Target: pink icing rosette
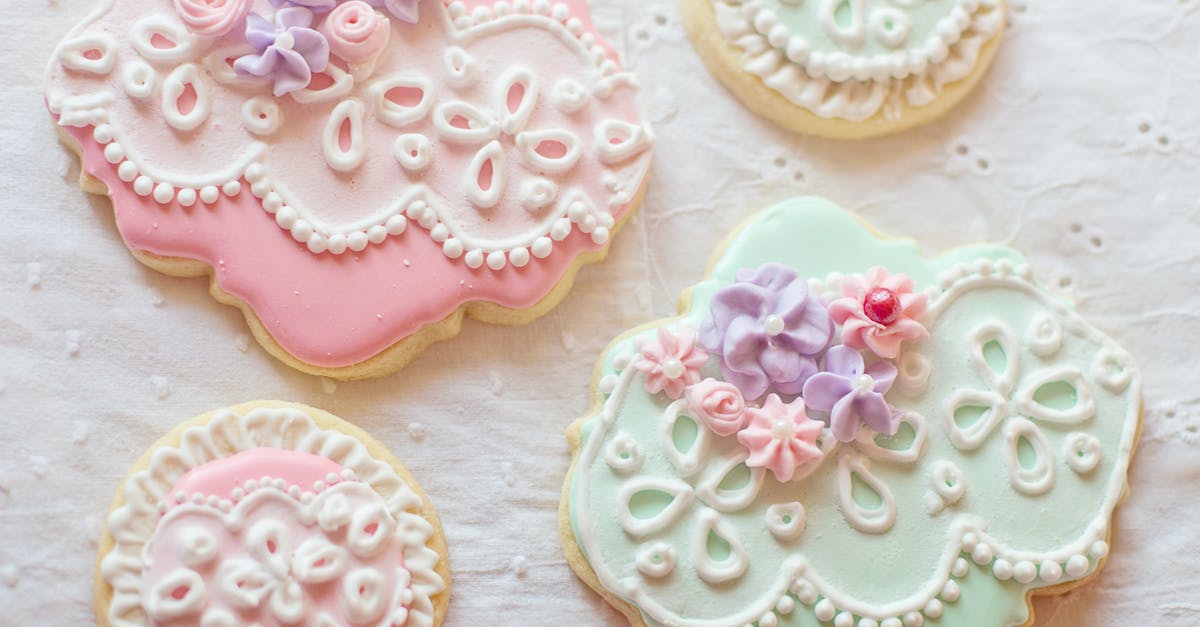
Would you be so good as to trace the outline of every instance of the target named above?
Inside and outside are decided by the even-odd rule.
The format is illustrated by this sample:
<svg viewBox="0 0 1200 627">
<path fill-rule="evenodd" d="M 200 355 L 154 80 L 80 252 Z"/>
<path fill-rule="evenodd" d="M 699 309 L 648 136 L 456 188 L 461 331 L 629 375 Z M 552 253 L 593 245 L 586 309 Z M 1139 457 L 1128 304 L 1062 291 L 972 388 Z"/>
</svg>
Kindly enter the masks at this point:
<svg viewBox="0 0 1200 627">
<path fill-rule="evenodd" d="M 804 402 L 800 398 L 785 404 L 776 394 L 769 394 L 761 408 L 749 408 L 746 413 L 749 418 L 748 425 L 737 434 L 737 440 L 750 452 L 745 464 L 750 467 L 769 468 L 779 482 L 791 481 L 800 465 L 822 459 L 823 453 L 817 442 L 824 426 L 823 422 L 810 419 L 807 415 Z"/>
<path fill-rule="evenodd" d="M 665 392 L 670 398 L 677 399 L 682 396 L 686 387 L 700 382 L 700 369 L 707 363 L 709 355 L 697 345 L 697 335 L 695 331 L 687 328 L 681 329 L 677 335 L 664 327 L 658 329 L 657 341 L 652 340 L 645 343 L 641 350 L 641 358 L 634 366 L 646 375 L 646 389 L 651 393 Z"/>
<path fill-rule="evenodd" d="M 362 63 L 380 54 L 386 47 L 390 39 L 391 27 L 388 19 L 374 10 L 370 5 L 360 0 L 352 0 L 337 6 L 322 23 L 319 31 L 326 36 L 332 53 L 350 63 Z"/>
<path fill-rule="evenodd" d="M 899 357 L 901 342 L 924 337 L 929 334 L 919 320 L 926 310 L 927 299 L 924 294 L 914 293 L 914 280 L 903 274 L 889 274 L 885 268 L 876 266 L 868 270 L 865 276 L 857 275 L 846 277 L 842 285 L 843 296 L 830 303 L 828 311 L 836 323 L 842 326 L 841 337 L 844 344 L 856 350 L 869 350 L 881 358 L 894 359 Z"/>
<path fill-rule="evenodd" d="M 253 5 L 252 0 L 174 0 L 176 11 L 181 19 L 194 34 L 209 37 L 219 37 L 231 31 L 243 21 Z"/>
<path fill-rule="evenodd" d="M 721 436 L 728 436 L 737 433 L 746 423 L 746 404 L 741 392 L 732 384 L 709 378 L 687 388 L 685 393 L 689 408 L 695 417 L 700 419 L 711 431 Z"/>
</svg>

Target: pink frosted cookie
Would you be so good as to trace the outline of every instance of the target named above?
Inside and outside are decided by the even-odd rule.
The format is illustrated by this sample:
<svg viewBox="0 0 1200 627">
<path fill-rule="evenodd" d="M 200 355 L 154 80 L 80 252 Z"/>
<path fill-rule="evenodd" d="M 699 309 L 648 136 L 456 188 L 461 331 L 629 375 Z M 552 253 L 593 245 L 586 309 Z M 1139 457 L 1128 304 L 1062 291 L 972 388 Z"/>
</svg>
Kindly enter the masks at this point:
<svg viewBox="0 0 1200 627">
<path fill-rule="evenodd" d="M 84 189 L 111 196 L 118 229 L 134 256 L 154 269 L 177 276 L 210 275 L 213 297 L 242 309 L 255 336 L 270 353 L 297 369 L 338 378 L 376 377 L 401 367 L 432 342 L 456 335 L 464 314 L 501 325 L 526 322 L 548 311 L 566 294 L 580 265 L 602 259 L 613 234 L 639 202 L 651 163 L 653 136 L 638 107 L 636 83 L 617 63 L 612 49 L 593 32 L 584 2 L 381 0 L 106 0 L 99 11 L 73 30 L 55 51 L 48 70 L 47 101 L 66 143 L 82 155 Z"/>
<path fill-rule="evenodd" d="M 445 542 L 434 508 L 408 472 L 382 445 L 362 431 L 325 412 L 300 405 L 275 402 L 255 402 L 206 414 L 181 425 L 157 443 L 141 458 L 117 494 L 101 546 L 94 594 L 98 625 L 115 627 L 196 625 L 210 627 L 303 625 L 313 627 L 344 625 L 431 627 L 442 624 L 449 599 L 449 580 Z"/>
</svg>

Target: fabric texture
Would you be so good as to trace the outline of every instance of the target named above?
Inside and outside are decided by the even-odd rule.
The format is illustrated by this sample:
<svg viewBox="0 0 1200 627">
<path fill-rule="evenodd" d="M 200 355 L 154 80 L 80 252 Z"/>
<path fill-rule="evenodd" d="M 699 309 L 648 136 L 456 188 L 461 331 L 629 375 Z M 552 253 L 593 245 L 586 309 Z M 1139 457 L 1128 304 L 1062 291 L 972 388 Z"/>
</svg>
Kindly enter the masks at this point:
<svg viewBox="0 0 1200 627">
<path fill-rule="evenodd" d="M 593 18 L 641 80 L 657 137 L 656 163 L 645 205 L 617 237 L 607 262 L 584 268 L 571 295 L 551 314 L 523 328 L 467 323 L 458 339 L 436 345 L 399 373 L 374 382 L 336 383 L 291 371 L 252 342 L 240 313 L 209 298 L 206 281 L 165 277 L 139 265 L 122 246 L 108 202 L 79 190 L 77 158 L 59 145 L 43 103 L 43 66 L 61 37 L 94 8 L 96 0 L 18 0 L 3 17 L 6 85 L 0 92 L 0 142 L 7 156 L 0 180 L 0 493 L 0 604 L 6 625 L 89 625 L 96 542 L 116 487 L 142 451 L 178 422 L 209 410 L 257 398 L 296 400 L 325 409 L 365 428 L 397 454 L 430 495 L 442 518 L 451 554 L 454 596 L 446 625 L 622 625 L 624 620 L 571 574 L 556 536 L 560 488 L 570 460 L 564 429 L 586 410 L 592 367 L 607 342 L 625 329 L 674 313 L 679 292 L 700 279 L 718 242 L 755 211 L 799 194 L 817 193 L 855 211 L 885 233 L 914 237 L 929 254 L 985 239 L 1023 250 L 1045 286 L 1076 301 L 1083 315 L 1133 353 L 1145 375 L 1145 419 L 1141 445 L 1131 469 L 1131 494 L 1116 514 L 1111 558 L 1098 578 L 1067 596 L 1034 601 L 1039 627 L 1200 624 L 1200 569 L 1192 553 L 1200 532 L 1200 371 L 1193 367 L 1200 342 L 1200 69 L 1200 2 L 1010 0 L 1012 21 L 993 69 L 963 105 L 936 123 L 898 136 L 861 142 L 828 141 L 791 135 L 748 113 L 708 73 L 684 36 L 675 3 L 661 0 L 594 0 Z"/>
</svg>

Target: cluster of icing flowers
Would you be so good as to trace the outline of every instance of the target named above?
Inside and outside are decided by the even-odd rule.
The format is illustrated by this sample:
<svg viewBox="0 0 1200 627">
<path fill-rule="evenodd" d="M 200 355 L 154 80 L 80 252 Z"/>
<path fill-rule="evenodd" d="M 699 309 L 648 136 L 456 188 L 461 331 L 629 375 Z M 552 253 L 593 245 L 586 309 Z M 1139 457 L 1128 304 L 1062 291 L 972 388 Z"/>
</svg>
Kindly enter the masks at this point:
<svg viewBox="0 0 1200 627">
<path fill-rule="evenodd" d="M 404 22 L 416 23 L 418 16 L 418 0 L 269 0 L 275 11 L 270 17 L 251 12 L 252 0 L 174 0 L 177 14 L 192 32 L 203 37 L 216 38 L 224 36 L 243 26 L 246 40 L 257 52 L 237 58 L 233 68 L 240 73 L 264 77 L 273 81 L 276 97 L 308 87 L 314 73 L 323 72 L 333 55 L 350 65 L 371 63 L 387 48 L 391 33 L 390 21 L 377 8 Z"/>
<path fill-rule="evenodd" d="M 926 296 L 914 292 L 914 280 L 879 267 L 841 281 L 841 295 L 828 302 L 811 292 L 807 281 L 783 264 L 770 263 L 738 272 L 735 282 L 715 294 L 699 334 L 683 328 L 677 335 L 661 327 L 656 340 L 644 344 L 636 369 L 646 374 L 646 390 L 652 393 L 665 392 L 673 399 L 684 397 L 693 416 L 718 436 L 734 436 L 748 452 L 747 466 L 770 469 L 779 481 L 790 481 L 802 466 L 824 457 L 818 441 L 826 426 L 839 442 L 852 442 L 864 428 L 894 436 L 902 417 L 885 399 L 898 373 L 895 364 L 904 341 L 923 338 L 928 332 L 920 320 L 926 309 Z M 710 353 L 716 356 L 723 381 L 701 377 Z M 810 418 L 809 410 L 829 416 L 827 420 Z"/>
</svg>

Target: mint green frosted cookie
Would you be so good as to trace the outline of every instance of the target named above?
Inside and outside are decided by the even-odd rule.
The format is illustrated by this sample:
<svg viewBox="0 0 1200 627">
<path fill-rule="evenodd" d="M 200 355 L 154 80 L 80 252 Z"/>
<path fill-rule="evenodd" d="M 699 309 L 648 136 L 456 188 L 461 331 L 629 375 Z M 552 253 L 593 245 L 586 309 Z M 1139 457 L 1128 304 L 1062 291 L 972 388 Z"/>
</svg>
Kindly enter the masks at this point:
<svg viewBox="0 0 1200 627">
<path fill-rule="evenodd" d="M 922 257 L 912 241 L 885 239 L 826 200 L 808 198 L 783 203 L 756 217 L 731 238 L 704 280 L 686 293 L 681 316 L 635 329 L 610 344 L 597 367 L 593 410 L 570 429 L 575 459 L 564 490 L 561 530 L 569 562 L 580 576 L 637 625 L 911 627 L 926 624 L 1007 627 L 1030 622 L 1029 595 L 1064 591 L 1096 574 L 1109 550 L 1110 517 L 1126 491 L 1126 474 L 1141 420 L 1141 380 L 1127 351 L 1079 318 L 1072 305 L 1041 290 L 1018 252 L 994 244 L 965 247 L 933 259 Z"/>
</svg>

